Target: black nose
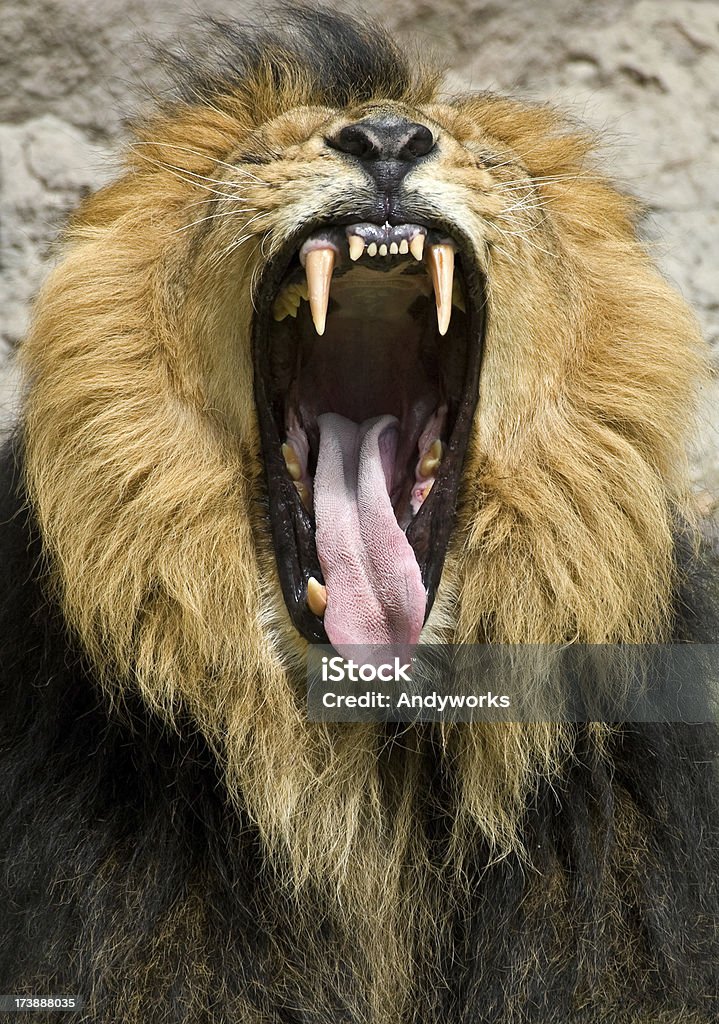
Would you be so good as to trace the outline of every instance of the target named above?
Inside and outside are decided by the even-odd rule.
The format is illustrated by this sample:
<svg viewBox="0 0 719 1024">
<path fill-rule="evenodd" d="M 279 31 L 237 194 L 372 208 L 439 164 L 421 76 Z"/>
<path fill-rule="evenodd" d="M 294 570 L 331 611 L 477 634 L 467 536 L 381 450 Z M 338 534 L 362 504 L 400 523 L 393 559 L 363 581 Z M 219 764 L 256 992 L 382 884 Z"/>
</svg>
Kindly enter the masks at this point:
<svg viewBox="0 0 719 1024">
<path fill-rule="evenodd" d="M 327 139 L 328 144 L 334 148 L 366 162 L 385 162 L 389 161 L 412 162 L 429 153 L 436 144 L 431 130 L 424 125 L 399 118 L 384 118 L 368 119 L 347 125 L 333 136 Z"/>
</svg>

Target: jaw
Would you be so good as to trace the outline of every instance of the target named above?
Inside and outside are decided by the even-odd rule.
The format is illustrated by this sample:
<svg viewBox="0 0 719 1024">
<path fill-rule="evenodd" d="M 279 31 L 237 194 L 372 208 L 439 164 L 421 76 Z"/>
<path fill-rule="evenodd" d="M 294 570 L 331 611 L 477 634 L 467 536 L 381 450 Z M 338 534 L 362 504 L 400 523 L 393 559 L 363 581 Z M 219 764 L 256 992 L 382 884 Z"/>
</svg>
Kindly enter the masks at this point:
<svg viewBox="0 0 719 1024">
<path fill-rule="evenodd" d="M 339 650 L 350 644 L 415 644 L 433 603 L 451 533 L 464 460 L 477 401 L 484 326 L 484 280 L 462 229 L 448 224 L 380 224 L 356 221 L 319 223 L 295 236 L 266 269 L 260 284 L 253 335 L 256 403 L 266 477 L 270 524 L 283 596 L 294 625 L 309 642 L 330 642 Z"/>
</svg>

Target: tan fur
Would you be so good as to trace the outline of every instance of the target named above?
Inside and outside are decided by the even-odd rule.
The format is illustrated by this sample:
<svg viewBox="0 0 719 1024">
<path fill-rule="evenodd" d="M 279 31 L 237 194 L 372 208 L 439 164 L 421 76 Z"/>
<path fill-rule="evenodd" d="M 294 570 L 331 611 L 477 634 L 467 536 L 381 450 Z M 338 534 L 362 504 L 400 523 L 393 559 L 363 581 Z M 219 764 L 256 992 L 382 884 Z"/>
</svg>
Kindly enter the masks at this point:
<svg viewBox="0 0 719 1024">
<path fill-rule="evenodd" d="M 503 725 L 447 730 L 440 738 L 419 728 L 388 744 L 381 727 L 309 724 L 303 708 L 304 643 L 292 628 L 281 598 L 267 522 L 261 513 L 262 471 L 253 397 L 250 340 L 253 291 L 264 259 L 277 251 L 297 223 L 329 208 L 351 213 L 364 183 L 322 140 L 333 129 L 362 115 L 362 106 L 327 110 L 295 73 L 282 91 L 266 75 L 208 104 L 184 105 L 138 128 L 124 176 L 84 204 L 69 230 L 65 257 L 42 291 L 22 357 L 31 383 L 26 409 L 27 475 L 56 585 L 70 623 L 116 699 L 118 682 L 138 688 L 149 705 L 170 719 L 187 709 L 219 755 L 232 799 L 249 810 L 275 860 L 301 885 L 329 893 L 348 937 L 370 956 L 377 1021 L 390 1019 L 405 990 L 404 969 L 414 928 L 442 928 L 431 893 L 437 888 L 416 823 L 429 743 L 442 744 L 455 791 L 455 834 L 447 871 L 461 872 L 463 852 L 479 831 L 501 855 L 516 847 L 523 806 L 537 776 L 559 770 L 566 754 L 563 731 L 551 726 Z M 672 517 L 687 513 L 684 447 L 704 358 L 695 323 L 682 301 L 658 276 L 634 234 L 635 205 L 603 179 L 590 161 L 591 140 L 567 126 L 556 113 L 488 96 L 438 100 L 434 73 L 427 73 L 395 108 L 439 132 L 441 154 L 407 179 L 425 209 L 465 225 L 489 281 L 487 336 L 479 405 L 463 478 L 458 521 L 426 638 L 457 642 L 650 641 L 666 637 L 672 577 Z M 248 153 L 277 159 L 242 163 Z M 370 953 L 382 933 L 382 953 Z"/>
</svg>

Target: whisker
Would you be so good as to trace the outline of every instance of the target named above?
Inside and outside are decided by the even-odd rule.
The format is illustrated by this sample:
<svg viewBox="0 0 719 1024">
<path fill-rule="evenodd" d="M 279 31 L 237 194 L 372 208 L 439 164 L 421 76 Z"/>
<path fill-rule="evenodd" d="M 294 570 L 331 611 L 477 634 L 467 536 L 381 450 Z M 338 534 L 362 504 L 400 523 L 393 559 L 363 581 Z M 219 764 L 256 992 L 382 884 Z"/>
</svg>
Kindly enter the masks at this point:
<svg viewBox="0 0 719 1024">
<path fill-rule="evenodd" d="M 235 217 L 244 215 L 247 212 L 256 212 L 256 208 L 246 208 L 242 210 L 223 211 L 200 218 L 173 230 L 171 234 L 179 233 L 197 225 L 201 224 L 214 219 Z"/>
<path fill-rule="evenodd" d="M 504 229 L 499 229 L 504 236 L 512 236 L 520 238 L 522 242 L 540 252 L 554 259 L 559 258 L 557 254 L 547 250 L 531 239 L 524 233 L 520 231 L 511 231 Z"/>
<path fill-rule="evenodd" d="M 529 175 L 525 178 L 515 179 L 506 182 L 502 181 L 493 183 L 491 187 L 495 190 L 501 190 L 513 185 L 529 187 L 533 185 L 549 184 L 564 181 L 568 182 L 581 180 L 588 181 L 601 181 L 603 177 L 599 174 L 592 174 L 585 172 L 580 172 L 575 174 L 562 174 L 539 176 L 533 176 Z"/>
<path fill-rule="evenodd" d="M 179 180 L 187 184 L 192 185 L 225 199 L 236 201 L 238 196 L 211 187 L 203 183 L 201 179 L 205 176 L 194 175 L 194 173 L 165 162 L 155 160 L 141 153 L 142 158 L 147 162 L 169 172 Z M 223 181 L 219 184 L 225 184 Z"/>
<path fill-rule="evenodd" d="M 543 201 L 530 203 L 529 200 L 537 197 L 529 196 L 508 207 L 496 216 L 505 216 L 510 213 L 517 210 L 541 210 L 545 208 L 549 205 L 549 201 Z"/>
<path fill-rule="evenodd" d="M 197 206 L 212 204 L 217 204 L 217 199 L 212 197 L 208 197 L 185 204 L 185 208 L 190 209 Z M 239 196 L 235 197 L 228 197 L 228 201 L 230 201 L 235 205 L 244 203 L 246 201 L 244 196 Z"/>
<path fill-rule="evenodd" d="M 250 179 L 254 182 L 265 187 L 270 187 L 270 183 L 265 181 L 243 167 L 223 161 L 218 158 L 211 157 L 199 150 L 170 143 L 162 142 L 151 142 L 145 143 L 139 142 L 134 144 L 133 148 L 144 146 L 159 146 L 186 153 L 203 158 L 211 159 L 215 165 L 224 167 L 236 173 L 241 174 Z M 209 178 L 205 180 L 215 180 Z"/>
<path fill-rule="evenodd" d="M 214 256 L 211 262 L 213 266 L 217 266 L 218 263 L 229 256 L 242 244 L 250 238 L 256 237 L 256 232 L 249 232 L 232 241 L 232 243 L 219 253 Z M 243 230 L 245 230 L 262 215 L 262 211 L 251 218 L 243 225 Z"/>
<path fill-rule="evenodd" d="M 509 252 L 497 243 L 493 241 L 489 247 L 490 260 L 494 250 L 496 250 L 504 255 L 508 262 L 512 264 L 512 265 L 516 265 L 516 260 L 511 256 Z"/>
</svg>

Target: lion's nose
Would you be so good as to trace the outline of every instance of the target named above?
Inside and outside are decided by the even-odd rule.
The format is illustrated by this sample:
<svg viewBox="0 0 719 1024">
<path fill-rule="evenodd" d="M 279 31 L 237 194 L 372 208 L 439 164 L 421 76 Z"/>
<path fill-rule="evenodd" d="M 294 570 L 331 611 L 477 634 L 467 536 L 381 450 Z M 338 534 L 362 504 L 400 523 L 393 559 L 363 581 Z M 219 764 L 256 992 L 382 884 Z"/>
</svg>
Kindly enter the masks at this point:
<svg viewBox="0 0 719 1024">
<path fill-rule="evenodd" d="M 333 136 L 327 139 L 328 144 L 334 148 L 368 163 L 396 161 L 410 163 L 429 153 L 435 147 L 435 140 L 431 130 L 425 125 L 400 118 L 383 117 L 367 119 L 347 125 Z"/>
</svg>

